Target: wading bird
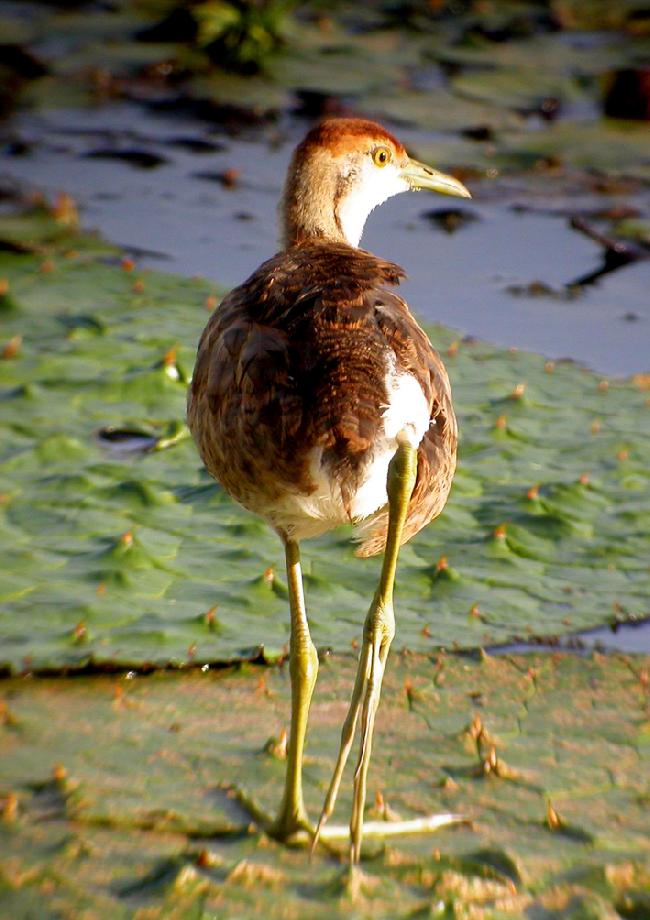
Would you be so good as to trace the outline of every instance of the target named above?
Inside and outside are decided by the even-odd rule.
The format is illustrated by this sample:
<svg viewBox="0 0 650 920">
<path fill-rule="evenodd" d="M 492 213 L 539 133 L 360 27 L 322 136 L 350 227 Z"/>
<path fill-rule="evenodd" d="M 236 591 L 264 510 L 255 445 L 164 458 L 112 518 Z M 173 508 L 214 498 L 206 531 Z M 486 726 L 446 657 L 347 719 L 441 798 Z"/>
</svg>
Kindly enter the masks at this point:
<svg viewBox="0 0 650 920">
<path fill-rule="evenodd" d="M 444 363 L 393 288 L 405 274 L 400 267 L 357 248 L 368 213 L 391 196 L 408 190 L 427 189 L 448 195 L 470 197 L 462 183 L 408 157 L 404 145 L 378 124 L 360 119 L 331 119 L 313 128 L 295 151 L 288 171 L 281 210 L 284 248 L 232 291 L 213 312 L 201 337 L 188 402 L 188 422 L 206 468 L 240 504 L 268 520 L 285 545 L 290 607 L 290 667 L 292 707 L 284 794 L 278 816 L 266 829 L 275 838 L 288 842 L 307 830 L 315 844 L 331 813 L 360 716 L 360 753 L 355 775 L 350 833 L 352 863 L 359 862 L 368 767 L 385 663 L 394 634 L 393 589 L 399 547 L 443 510 L 456 464 L 457 429 Z M 303 799 L 302 760 L 309 708 L 318 670 L 318 656 L 310 636 L 304 601 L 299 550 L 300 541 L 349 522 L 360 526 L 360 556 L 384 553 L 380 581 L 366 617 L 357 674 L 333 776 L 317 828 L 310 827 Z"/>
</svg>

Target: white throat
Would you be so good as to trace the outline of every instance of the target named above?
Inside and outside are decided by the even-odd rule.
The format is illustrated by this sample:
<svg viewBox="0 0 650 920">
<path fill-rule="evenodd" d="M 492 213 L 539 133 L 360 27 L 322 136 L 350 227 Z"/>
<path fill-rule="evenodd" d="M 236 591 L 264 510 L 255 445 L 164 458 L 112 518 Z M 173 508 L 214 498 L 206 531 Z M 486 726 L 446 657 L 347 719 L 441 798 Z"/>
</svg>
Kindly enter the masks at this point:
<svg viewBox="0 0 650 920">
<path fill-rule="evenodd" d="M 399 170 L 393 163 L 378 169 L 368 157 L 361 173 L 357 173 L 348 193 L 343 197 L 338 207 L 337 217 L 343 234 L 350 245 L 358 247 L 367 218 L 371 211 L 392 196 L 409 190 L 410 186 L 400 174 Z"/>
</svg>

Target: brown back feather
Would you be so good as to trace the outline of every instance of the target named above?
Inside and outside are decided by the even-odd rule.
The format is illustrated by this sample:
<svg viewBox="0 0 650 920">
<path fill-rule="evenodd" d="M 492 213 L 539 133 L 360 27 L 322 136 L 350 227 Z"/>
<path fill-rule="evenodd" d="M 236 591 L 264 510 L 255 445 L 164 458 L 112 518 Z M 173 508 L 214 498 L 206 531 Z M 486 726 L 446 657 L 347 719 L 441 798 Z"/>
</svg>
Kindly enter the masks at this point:
<svg viewBox="0 0 650 920">
<path fill-rule="evenodd" d="M 239 502 L 260 514 L 286 490 L 309 493 L 315 489 L 309 473 L 309 454 L 316 446 L 323 450 L 323 460 L 345 475 L 351 495 L 364 459 L 375 442 L 388 398 L 385 383 L 388 349 L 395 351 L 397 364 L 419 380 L 437 423 L 428 430 L 418 452 L 418 477 L 409 509 L 405 540 L 414 534 L 441 510 L 448 492 L 455 463 L 456 429 L 447 376 L 442 363 L 401 299 L 386 286 L 398 284 L 404 273 L 400 267 L 343 243 L 315 242 L 287 249 L 262 265 L 244 284 L 233 290 L 213 313 L 200 340 L 194 376 L 188 398 L 188 421 L 207 468 Z M 374 519 L 359 552 L 366 556 L 383 550 L 388 515 L 381 513 Z"/>
</svg>

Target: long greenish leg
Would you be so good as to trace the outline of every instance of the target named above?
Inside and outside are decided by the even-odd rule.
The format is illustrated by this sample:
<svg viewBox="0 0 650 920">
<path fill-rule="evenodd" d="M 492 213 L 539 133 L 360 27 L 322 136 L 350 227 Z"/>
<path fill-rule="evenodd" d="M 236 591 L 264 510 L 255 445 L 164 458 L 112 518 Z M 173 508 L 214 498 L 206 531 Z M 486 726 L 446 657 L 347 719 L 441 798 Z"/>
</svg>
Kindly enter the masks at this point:
<svg viewBox="0 0 650 920">
<path fill-rule="evenodd" d="M 350 704 L 342 729 L 340 746 L 337 761 L 312 843 L 312 854 L 315 850 L 321 834 L 326 823 L 333 811 L 343 773 L 352 745 L 363 694 L 365 682 L 367 678 L 370 655 L 370 649 L 363 645 Z"/>
<path fill-rule="evenodd" d="M 380 581 L 364 624 L 363 644 L 349 710 L 343 727 L 338 758 L 313 843 L 314 847 L 322 830 L 334 807 L 344 767 L 351 747 L 359 712 L 362 711 L 360 752 L 354 780 L 353 810 L 350 826 L 352 863 L 359 860 L 363 827 L 363 812 L 365 803 L 367 773 L 370 760 L 375 715 L 378 706 L 386 660 L 395 630 L 393 603 L 393 592 L 398 554 L 409 502 L 415 483 L 417 471 L 417 449 L 407 442 L 402 440 L 389 466 L 387 484 L 389 519 L 387 538 Z"/>
<path fill-rule="evenodd" d="M 287 540 L 285 544 L 286 561 L 291 617 L 290 651 L 291 702 L 292 708 L 284 793 L 278 816 L 269 829 L 270 835 L 285 841 L 310 829 L 303 798 L 302 781 L 302 764 L 309 709 L 318 671 L 318 655 L 311 639 L 306 616 L 298 542 Z"/>
</svg>

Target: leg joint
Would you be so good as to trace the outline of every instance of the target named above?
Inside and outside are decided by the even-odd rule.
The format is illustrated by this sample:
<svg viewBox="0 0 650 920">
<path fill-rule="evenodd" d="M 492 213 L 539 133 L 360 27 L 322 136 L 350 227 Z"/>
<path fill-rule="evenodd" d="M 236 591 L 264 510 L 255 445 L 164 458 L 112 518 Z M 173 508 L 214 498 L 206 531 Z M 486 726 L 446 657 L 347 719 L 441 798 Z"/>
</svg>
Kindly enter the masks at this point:
<svg viewBox="0 0 650 920">
<path fill-rule="evenodd" d="M 318 653 L 310 639 L 305 643 L 291 650 L 290 659 L 290 672 L 291 676 L 307 682 L 311 685 L 316 681 L 319 667 Z"/>
</svg>

